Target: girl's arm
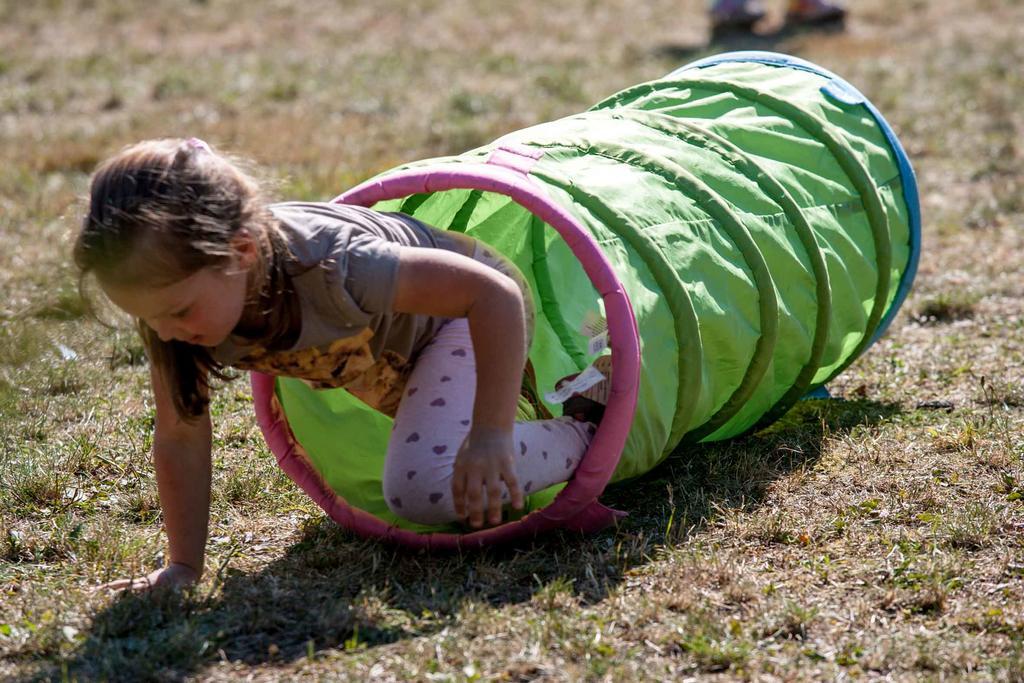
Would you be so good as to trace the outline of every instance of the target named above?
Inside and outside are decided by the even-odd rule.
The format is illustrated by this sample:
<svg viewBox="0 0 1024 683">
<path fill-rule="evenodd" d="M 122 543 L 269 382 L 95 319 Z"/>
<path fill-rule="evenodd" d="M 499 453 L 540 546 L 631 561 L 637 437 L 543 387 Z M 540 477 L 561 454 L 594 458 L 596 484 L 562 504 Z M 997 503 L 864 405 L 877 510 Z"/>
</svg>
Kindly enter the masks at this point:
<svg viewBox="0 0 1024 683">
<path fill-rule="evenodd" d="M 457 515 L 467 516 L 472 527 L 481 527 L 486 498 L 487 517 L 490 525 L 501 522 L 501 481 L 507 486 L 513 507 L 522 508 L 522 495 L 514 474 L 513 428 L 525 361 L 525 326 L 522 293 L 509 277 L 470 258 L 443 249 L 401 248 L 399 252 L 399 268 L 393 309 L 397 312 L 468 318 L 476 364 L 477 378 L 472 427 L 456 459 L 453 483 L 453 496 Z"/>
<path fill-rule="evenodd" d="M 123 579 L 101 586 L 113 590 L 130 590 L 180 586 L 198 581 L 203 569 L 210 505 L 211 459 L 212 429 L 208 411 L 191 423 L 179 419 L 158 371 L 152 367 L 151 375 L 156 407 L 156 423 L 153 446 L 153 454 L 159 494 L 169 545 L 169 564 L 143 577 Z"/>
</svg>

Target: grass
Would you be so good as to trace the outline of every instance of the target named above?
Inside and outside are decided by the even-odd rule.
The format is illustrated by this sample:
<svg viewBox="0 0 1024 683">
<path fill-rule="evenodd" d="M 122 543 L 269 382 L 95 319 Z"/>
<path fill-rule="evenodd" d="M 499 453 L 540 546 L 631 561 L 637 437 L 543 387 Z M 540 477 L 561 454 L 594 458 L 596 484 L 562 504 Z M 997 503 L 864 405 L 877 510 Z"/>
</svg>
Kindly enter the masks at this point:
<svg viewBox="0 0 1024 683">
<path fill-rule="evenodd" d="M 978 303 L 979 297 L 975 294 L 957 291 L 949 293 L 941 293 L 937 296 L 922 303 L 919 310 L 918 319 L 922 324 L 948 323 L 973 317 L 975 309 Z"/>
<path fill-rule="evenodd" d="M 707 46 L 703 2 L 679 0 L 492 4 L 453 0 L 281 4 L 228 1 L 153 4 L 145 13 L 123 0 L 0 4 L 0 143 L 5 151 L 0 177 L 0 597 L 0 678 L 15 680 L 322 679 L 462 681 L 748 679 L 1020 680 L 1024 664 L 1024 411 L 1024 276 L 1024 173 L 1021 161 L 1021 3 L 995 0 L 854 3 L 850 28 L 843 33 L 783 32 Z M 257 432 L 243 379 L 217 392 L 213 501 L 207 573 L 196 589 L 181 594 L 113 597 L 90 592 L 100 582 L 158 567 L 165 553 L 149 451 L 153 415 L 142 349 L 126 322 L 101 310 L 109 328 L 92 320 L 78 295 L 68 254 L 89 172 L 100 159 L 135 139 L 164 135 L 196 135 L 252 159 L 281 197 L 321 199 L 403 161 L 459 152 L 514 129 L 579 111 L 606 95 L 711 52 L 743 48 L 780 50 L 816 61 L 860 87 L 884 113 L 911 154 L 922 190 L 926 242 L 915 288 L 888 334 L 831 386 L 839 400 L 804 402 L 772 428 L 739 440 L 685 448 L 641 480 L 608 491 L 603 501 L 631 513 L 618 529 L 593 536 L 555 535 L 516 547 L 450 556 L 412 553 L 354 538 L 330 522 L 278 470 Z"/>
</svg>

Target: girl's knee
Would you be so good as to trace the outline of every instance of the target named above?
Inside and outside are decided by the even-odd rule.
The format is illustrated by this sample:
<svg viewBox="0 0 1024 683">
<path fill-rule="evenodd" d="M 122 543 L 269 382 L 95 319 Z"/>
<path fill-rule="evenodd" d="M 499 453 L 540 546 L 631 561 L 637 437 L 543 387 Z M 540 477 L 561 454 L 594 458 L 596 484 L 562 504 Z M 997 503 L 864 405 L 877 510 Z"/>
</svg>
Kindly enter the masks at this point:
<svg viewBox="0 0 1024 683">
<path fill-rule="evenodd" d="M 384 489 L 386 504 L 392 513 L 414 523 L 429 525 L 446 523 L 454 521 L 454 516 L 450 486 L 429 486 L 421 488 L 413 485 L 385 485 Z"/>
<path fill-rule="evenodd" d="M 385 468 L 383 491 L 386 504 L 392 513 L 407 520 L 422 524 L 440 524 L 454 521 L 454 507 L 452 499 L 450 478 L 439 478 L 435 470 L 422 465 L 413 465 L 398 467 L 390 466 Z"/>
</svg>

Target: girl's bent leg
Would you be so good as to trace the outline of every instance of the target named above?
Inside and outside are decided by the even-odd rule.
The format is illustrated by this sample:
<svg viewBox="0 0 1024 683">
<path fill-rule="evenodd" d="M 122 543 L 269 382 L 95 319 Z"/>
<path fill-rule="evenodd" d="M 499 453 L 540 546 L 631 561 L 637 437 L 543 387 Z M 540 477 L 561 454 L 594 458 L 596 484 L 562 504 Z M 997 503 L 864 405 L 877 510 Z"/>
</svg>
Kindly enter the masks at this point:
<svg viewBox="0 0 1024 683">
<path fill-rule="evenodd" d="M 457 521 L 451 491 L 451 484 L 455 458 L 470 429 L 476 382 L 475 360 L 467 320 L 458 318 L 444 325 L 421 353 L 412 372 L 396 416 L 385 462 L 383 484 L 386 503 L 396 515 L 422 524 L 439 524 Z M 586 451 L 595 430 L 592 425 L 564 417 L 551 420 L 516 423 L 514 429 L 516 456 L 516 476 L 525 495 L 569 479 Z M 503 491 L 503 499 L 508 501 L 508 492 Z"/>
</svg>

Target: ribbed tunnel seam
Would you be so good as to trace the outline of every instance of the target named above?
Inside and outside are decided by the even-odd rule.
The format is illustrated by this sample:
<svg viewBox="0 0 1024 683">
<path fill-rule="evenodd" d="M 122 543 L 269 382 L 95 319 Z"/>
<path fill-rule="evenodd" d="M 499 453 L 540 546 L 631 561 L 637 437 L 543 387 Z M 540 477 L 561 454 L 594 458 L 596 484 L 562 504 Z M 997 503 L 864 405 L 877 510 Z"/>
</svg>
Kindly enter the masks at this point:
<svg viewBox="0 0 1024 683">
<path fill-rule="evenodd" d="M 707 421 L 682 435 L 682 442 L 695 442 L 711 434 L 735 415 L 757 387 L 771 361 L 778 330 L 778 306 L 773 279 L 762 254 L 744 226 L 725 203 L 718 199 L 708 186 L 683 168 L 668 159 L 657 159 L 633 150 L 618 150 L 605 146 L 555 145 L 534 145 L 540 148 L 572 149 L 589 155 L 602 157 L 646 171 L 671 183 L 716 219 L 745 260 L 759 294 L 758 306 L 761 324 L 760 333 L 748 366 L 736 389 Z M 692 407 L 679 404 L 677 414 L 692 412 Z M 675 272 L 669 269 L 679 286 L 684 287 Z M 677 433 L 677 425 L 674 419 L 673 436 Z M 657 265 L 665 268 L 663 259 Z M 627 152 L 621 156 L 614 152 Z"/>
<path fill-rule="evenodd" d="M 544 239 L 544 223 L 534 215 L 530 221 L 532 260 L 531 267 L 537 287 L 541 311 L 562 345 L 563 349 L 572 359 L 578 369 L 583 370 L 587 364 L 587 357 L 577 343 L 571 328 L 564 318 L 547 266 L 547 254 Z"/>
<path fill-rule="evenodd" d="M 830 123 L 780 98 L 743 84 L 724 80 L 711 81 L 698 78 L 691 78 L 645 83 L 620 92 L 595 106 L 591 110 L 607 108 L 624 101 L 635 103 L 638 98 L 666 87 L 701 89 L 713 92 L 730 93 L 754 103 L 760 104 L 798 125 L 810 135 L 826 146 L 863 200 L 874 242 L 877 271 L 876 288 L 871 310 L 861 340 L 842 363 L 822 383 L 827 382 L 848 367 L 872 342 L 874 333 L 885 313 L 890 288 L 892 256 L 887 214 L 870 176 L 853 154 L 838 142 L 838 136 Z M 639 109 L 635 107 L 621 106 L 616 109 Z"/>
<path fill-rule="evenodd" d="M 669 443 L 676 443 L 686 428 L 696 404 L 696 397 L 701 391 L 703 379 L 700 369 L 702 353 L 698 321 L 689 293 L 675 271 L 665 265 L 664 255 L 657 243 L 631 223 L 629 219 L 603 203 L 600 198 L 590 194 L 573 184 L 571 179 L 554 178 L 546 170 L 534 169 L 531 174 L 571 196 L 606 225 L 618 225 L 624 228 L 617 236 L 625 240 L 650 269 L 651 274 L 666 300 L 672 313 L 678 351 L 677 357 L 680 379 L 677 390 L 676 408 L 670 429 Z M 561 145 L 536 145 L 540 147 L 568 149 Z"/>
<path fill-rule="evenodd" d="M 765 51 L 744 51 L 715 55 L 686 65 L 669 74 L 666 78 L 677 78 L 690 69 L 703 69 L 727 63 L 757 64 L 809 73 L 828 81 L 819 91 L 827 96 L 834 97 L 827 86 L 837 85 L 844 90 L 852 93 L 859 99 L 859 103 L 874 120 L 884 136 L 899 169 L 900 188 L 909 218 L 907 244 L 909 253 L 907 261 L 903 268 L 896 294 L 878 326 L 869 346 L 885 332 L 907 295 L 917 270 L 920 252 L 921 224 L 919 193 L 914 172 L 909 160 L 892 127 L 873 103 L 848 81 L 817 64 L 790 55 Z M 886 187 L 889 183 L 880 183 L 879 187 Z"/>
<path fill-rule="evenodd" d="M 482 190 L 475 189 L 471 191 L 463 204 L 456 213 L 447 229 L 456 232 L 465 233 L 467 229 L 469 222 L 483 194 Z"/>
<path fill-rule="evenodd" d="M 424 203 L 432 196 L 432 193 L 416 193 L 418 194 L 411 195 L 405 199 L 399 209 L 400 212 L 411 215 Z"/>
<path fill-rule="evenodd" d="M 788 191 L 773 177 L 745 153 L 730 142 L 691 120 L 677 118 L 646 110 L 619 109 L 615 114 L 643 124 L 653 130 L 719 154 L 730 166 L 753 182 L 781 208 L 798 238 L 810 263 L 814 279 L 817 309 L 811 348 L 807 362 L 791 383 L 790 389 L 782 395 L 752 429 L 775 419 L 784 413 L 807 392 L 818 369 L 828 341 L 831 312 L 831 293 L 827 268 L 821 249 L 805 216 Z"/>
</svg>

